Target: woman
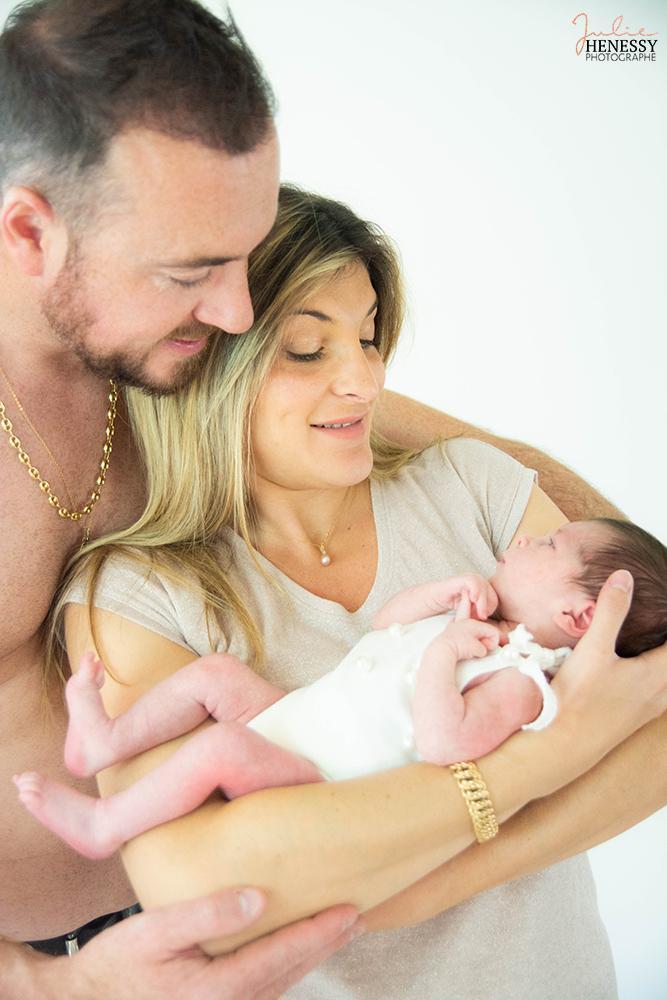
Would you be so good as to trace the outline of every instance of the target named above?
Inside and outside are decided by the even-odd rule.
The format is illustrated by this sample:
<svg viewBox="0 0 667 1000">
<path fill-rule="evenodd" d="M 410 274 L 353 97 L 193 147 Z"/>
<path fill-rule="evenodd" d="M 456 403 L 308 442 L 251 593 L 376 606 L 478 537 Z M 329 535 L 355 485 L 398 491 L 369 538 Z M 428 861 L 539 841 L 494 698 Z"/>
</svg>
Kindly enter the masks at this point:
<svg viewBox="0 0 667 1000">
<path fill-rule="evenodd" d="M 228 650 L 254 665 L 270 682 L 290 689 L 328 670 L 369 626 L 375 612 L 390 595 L 405 586 L 471 569 L 486 574 L 517 531 L 547 532 L 565 520 L 535 485 L 533 474 L 484 444 L 459 440 L 415 454 L 390 446 L 372 434 L 372 418 L 403 316 L 397 260 L 387 240 L 341 205 L 285 188 L 275 230 L 253 259 L 250 277 L 256 311 L 254 330 L 242 337 L 218 336 L 193 386 L 177 396 L 157 400 L 131 393 L 131 414 L 148 470 L 150 494 L 145 513 L 134 528 L 91 548 L 65 589 L 67 641 L 72 663 L 91 642 L 85 590 L 93 582 L 95 642 L 112 673 L 104 688 L 107 707 L 114 715 L 159 679 L 210 649 Z M 451 774 L 421 765 L 357 782 L 276 790 L 220 807 L 217 803 L 129 844 L 125 860 L 143 903 L 208 891 L 227 864 L 226 879 L 272 886 L 273 920 L 285 921 L 344 898 L 368 907 L 420 879 L 473 840 L 469 821 Z M 503 887 L 418 927 L 363 938 L 291 991 L 293 997 L 423 997 L 444 995 L 481 998 L 614 995 L 613 971 L 586 861 L 578 857 L 538 876 Z M 636 706 L 659 689 L 648 668 L 645 690 L 632 689 L 619 666 L 612 683 L 588 669 L 585 646 L 565 669 L 561 718 L 544 734 L 516 737 L 485 760 L 482 768 L 501 818 L 574 779 L 652 714 Z M 136 761 L 109 770 L 101 783 L 103 793 L 120 788 L 170 751 L 162 746 Z M 443 908 L 425 880 L 404 896 L 405 922 L 426 917 Z M 186 865 L 165 869 L 166 854 L 198 852 Z M 388 905 L 384 927 L 403 921 Z M 574 737 L 582 725 L 588 727 L 585 741 Z"/>
</svg>

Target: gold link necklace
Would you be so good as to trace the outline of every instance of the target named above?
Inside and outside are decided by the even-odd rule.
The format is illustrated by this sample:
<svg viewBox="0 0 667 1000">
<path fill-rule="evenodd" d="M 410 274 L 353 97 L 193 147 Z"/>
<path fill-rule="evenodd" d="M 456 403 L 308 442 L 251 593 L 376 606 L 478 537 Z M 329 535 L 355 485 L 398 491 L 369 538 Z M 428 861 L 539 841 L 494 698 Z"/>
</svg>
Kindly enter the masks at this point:
<svg viewBox="0 0 667 1000">
<path fill-rule="evenodd" d="M 61 518 L 77 522 L 84 516 L 89 515 L 99 500 L 106 480 L 114 435 L 118 393 L 116 383 L 110 379 L 109 383 L 110 391 L 108 397 L 109 405 L 100 465 L 94 488 L 87 502 L 79 512 L 62 505 L 58 497 L 33 463 L 14 431 L 12 421 L 7 417 L 4 403 L 0 399 L 0 427 L 8 436 L 10 447 L 16 450 L 18 459 L 27 469 L 28 475 L 38 483 L 38 487 L 47 497 L 49 505 L 55 509 Z M 54 462 L 63 480 L 70 504 L 74 507 L 61 467 L 48 446 L 30 420 L 11 386 L 4 370 L 0 368 L 3 376 L 18 407 Z"/>
</svg>

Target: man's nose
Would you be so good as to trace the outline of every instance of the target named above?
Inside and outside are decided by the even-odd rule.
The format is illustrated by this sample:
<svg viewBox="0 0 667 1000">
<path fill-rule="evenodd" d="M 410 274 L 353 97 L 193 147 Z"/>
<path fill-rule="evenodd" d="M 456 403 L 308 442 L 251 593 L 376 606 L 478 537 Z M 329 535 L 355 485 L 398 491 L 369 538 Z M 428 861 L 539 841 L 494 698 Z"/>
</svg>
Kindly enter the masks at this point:
<svg viewBox="0 0 667 1000">
<path fill-rule="evenodd" d="M 247 279 L 246 265 L 234 262 L 223 266 L 220 274 L 207 287 L 193 313 L 193 317 L 202 323 L 216 327 L 230 334 L 242 334 L 252 326 L 254 315 Z"/>
</svg>

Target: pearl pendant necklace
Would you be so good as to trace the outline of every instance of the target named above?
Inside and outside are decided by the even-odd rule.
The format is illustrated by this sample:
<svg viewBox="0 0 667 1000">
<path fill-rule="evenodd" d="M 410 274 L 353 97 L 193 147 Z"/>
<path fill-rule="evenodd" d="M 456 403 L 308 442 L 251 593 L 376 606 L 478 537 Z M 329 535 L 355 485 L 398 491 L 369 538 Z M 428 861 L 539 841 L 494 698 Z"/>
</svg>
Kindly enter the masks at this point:
<svg viewBox="0 0 667 1000">
<path fill-rule="evenodd" d="M 333 522 L 325 536 L 321 540 L 320 542 L 315 544 L 320 553 L 320 564 L 325 568 L 331 565 L 332 561 L 332 557 L 327 550 L 327 546 L 339 522 L 340 518 L 351 488 L 349 486 L 345 491 L 339 508 Z"/>
</svg>

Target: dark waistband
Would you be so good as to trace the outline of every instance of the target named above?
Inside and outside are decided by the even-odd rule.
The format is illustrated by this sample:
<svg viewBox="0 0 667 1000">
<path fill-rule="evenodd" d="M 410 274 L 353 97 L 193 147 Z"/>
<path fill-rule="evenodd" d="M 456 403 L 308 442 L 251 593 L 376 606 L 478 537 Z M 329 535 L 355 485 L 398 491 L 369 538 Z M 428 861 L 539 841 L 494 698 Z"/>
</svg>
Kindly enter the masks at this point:
<svg viewBox="0 0 667 1000">
<path fill-rule="evenodd" d="M 73 931 L 58 937 L 37 941 L 24 942 L 34 949 L 52 955 L 73 955 L 90 940 L 102 931 L 136 913 L 141 911 L 141 906 L 137 903 L 130 907 L 110 914 L 106 914 L 92 920 Z"/>
</svg>

